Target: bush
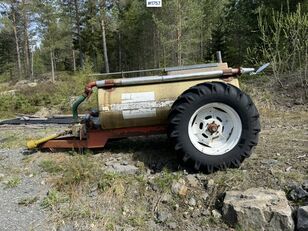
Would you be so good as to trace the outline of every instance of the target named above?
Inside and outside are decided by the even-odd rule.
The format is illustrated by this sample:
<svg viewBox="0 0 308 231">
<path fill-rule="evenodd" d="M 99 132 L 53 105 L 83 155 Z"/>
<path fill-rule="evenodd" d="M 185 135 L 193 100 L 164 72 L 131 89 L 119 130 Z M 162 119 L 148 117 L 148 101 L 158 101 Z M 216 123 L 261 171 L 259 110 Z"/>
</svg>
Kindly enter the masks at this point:
<svg viewBox="0 0 308 231">
<path fill-rule="evenodd" d="M 261 32 L 262 46 L 261 53 L 262 51 L 262 58 L 270 61 L 274 75 L 278 82 L 282 85 L 279 77 L 283 74 L 297 73 L 300 79 L 302 86 L 307 86 L 308 74 L 308 16 L 307 12 L 302 12 L 300 4 L 298 4 L 296 12 L 292 13 L 277 12 L 273 11 L 272 16 L 272 23 L 269 23 L 265 20 L 260 11 L 259 22 L 259 27 Z"/>
<path fill-rule="evenodd" d="M 10 117 L 16 114 L 31 114 L 37 111 L 42 107 L 53 108 L 59 109 L 63 113 L 71 113 L 71 102 L 72 97 L 77 96 L 82 94 L 84 89 L 85 84 L 90 81 L 88 73 L 86 74 L 81 72 L 73 76 L 68 75 L 62 73 L 60 80 L 55 83 L 47 82 L 41 82 L 35 87 L 31 87 L 25 86 L 19 89 L 17 89 L 14 95 L 4 94 L 0 94 L 0 118 Z M 96 97 L 96 93 L 94 93 L 90 99 L 81 106 L 81 110 L 85 110 L 86 108 L 95 107 L 97 102 Z"/>
</svg>

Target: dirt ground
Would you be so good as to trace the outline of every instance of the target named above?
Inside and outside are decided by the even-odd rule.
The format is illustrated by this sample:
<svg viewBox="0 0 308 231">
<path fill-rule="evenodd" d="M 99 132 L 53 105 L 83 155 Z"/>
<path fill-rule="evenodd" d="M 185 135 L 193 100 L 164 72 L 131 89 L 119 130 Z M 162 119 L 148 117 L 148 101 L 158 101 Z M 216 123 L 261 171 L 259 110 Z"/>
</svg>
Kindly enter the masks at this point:
<svg viewBox="0 0 308 231">
<path fill-rule="evenodd" d="M 219 209 L 221 196 L 226 190 L 233 189 L 243 190 L 253 187 L 261 187 L 285 190 L 290 183 L 301 183 L 308 178 L 308 110 L 306 102 L 298 102 L 298 93 L 291 95 L 284 90 L 274 94 L 271 87 L 264 84 L 257 87 L 249 81 L 243 85 L 243 89 L 252 96 L 260 112 L 262 128 L 258 145 L 249 159 L 245 160 L 239 169 L 230 169 L 206 175 L 201 173 L 195 174 L 187 173 L 178 163 L 176 157 L 165 136 L 157 136 L 130 138 L 109 143 L 105 149 L 94 152 L 86 151 L 82 155 L 72 151 L 62 152 L 45 152 L 37 151 L 32 153 L 24 152 L 25 140 L 44 136 L 62 130 L 60 126 L 0 126 L 0 218 L 1 230 L 231 230 L 214 210 Z M 179 196 L 172 191 L 172 184 L 184 180 L 188 190 L 186 196 Z M 124 169 L 124 173 L 110 171 L 110 167 L 119 166 Z"/>
</svg>

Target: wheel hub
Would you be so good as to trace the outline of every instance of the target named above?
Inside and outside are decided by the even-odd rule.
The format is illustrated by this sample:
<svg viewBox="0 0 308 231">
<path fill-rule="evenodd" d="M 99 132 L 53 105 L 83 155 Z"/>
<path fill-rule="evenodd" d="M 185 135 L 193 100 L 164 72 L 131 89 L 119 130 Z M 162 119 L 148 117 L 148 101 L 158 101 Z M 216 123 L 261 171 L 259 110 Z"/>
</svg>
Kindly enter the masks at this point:
<svg viewBox="0 0 308 231">
<path fill-rule="evenodd" d="M 193 113 L 188 126 L 189 137 L 192 143 L 197 149 L 205 154 L 212 155 L 221 155 L 226 153 L 232 149 L 238 142 L 241 136 L 242 130 L 242 125 L 240 117 L 234 109 L 227 105 L 222 103 L 210 103 L 201 107 Z"/>
<path fill-rule="evenodd" d="M 212 135 L 217 132 L 219 127 L 221 126 L 219 125 L 217 125 L 214 120 L 213 122 L 207 125 L 207 129 L 211 134 Z"/>
</svg>

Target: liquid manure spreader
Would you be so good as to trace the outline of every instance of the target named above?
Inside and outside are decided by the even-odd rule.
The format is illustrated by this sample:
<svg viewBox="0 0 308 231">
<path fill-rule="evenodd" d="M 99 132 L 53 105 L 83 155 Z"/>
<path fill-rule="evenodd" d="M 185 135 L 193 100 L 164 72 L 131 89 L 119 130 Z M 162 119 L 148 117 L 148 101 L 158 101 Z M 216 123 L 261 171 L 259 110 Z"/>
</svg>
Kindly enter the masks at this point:
<svg viewBox="0 0 308 231">
<path fill-rule="evenodd" d="M 253 147 L 257 145 L 260 126 L 258 110 L 249 96 L 240 90 L 238 76 L 245 73 L 258 74 L 270 64 L 265 64 L 255 72 L 255 68 L 231 68 L 225 63 L 221 62 L 221 56 L 218 55 L 220 62 L 216 63 L 177 67 L 163 69 L 163 75 L 114 79 L 99 80 L 87 84 L 83 95 L 78 97 L 72 106 L 74 123 L 64 132 L 38 140 L 32 140 L 27 142 L 28 149 L 58 149 L 103 148 L 108 140 L 128 137 L 167 133 L 169 139 L 174 147 L 181 162 L 185 165 L 200 171 L 210 172 L 231 167 L 238 167 L 244 159 L 250 156 Z M 78 117 L 78 106 L 89 97 L 96 86 L 98 90 L 98 109 L 93 111 L 82 118 Z"/>
</svg>

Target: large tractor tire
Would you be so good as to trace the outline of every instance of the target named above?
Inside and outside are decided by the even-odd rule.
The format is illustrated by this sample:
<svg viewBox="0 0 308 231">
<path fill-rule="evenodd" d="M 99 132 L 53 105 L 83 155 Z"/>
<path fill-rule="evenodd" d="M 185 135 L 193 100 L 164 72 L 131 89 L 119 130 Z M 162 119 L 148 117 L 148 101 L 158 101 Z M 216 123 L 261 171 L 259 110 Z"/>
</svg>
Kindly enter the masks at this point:
<svg viewBox="0 0 308 231">
<path fill-rule="evenodd" d="M 219 82 L 211 82 L 197 85 L 185 91 L 174 103 L 169 114 L 168 135 L 176 150 L 183 164 L 191 167 L 199 171 L 211 172 L 224 169 L 231 167 L 239 167 L 242 161 L 250 155 L 254 146 L 258 144 L 258 136 L 260 129 L 259 114 L 254 104 L 248 95 L 244 93 L 239 89 L 231 85 Z"/>
</svg>

